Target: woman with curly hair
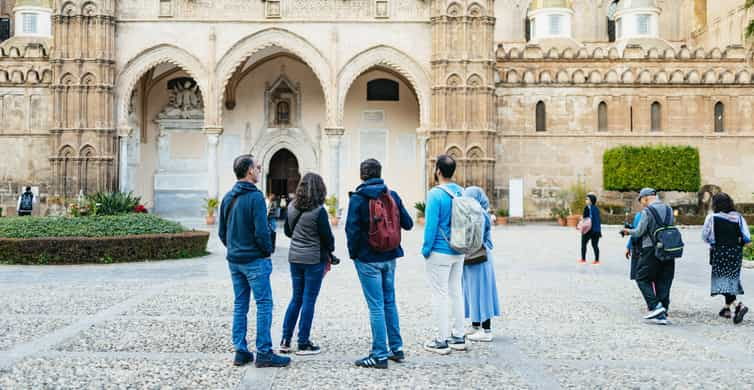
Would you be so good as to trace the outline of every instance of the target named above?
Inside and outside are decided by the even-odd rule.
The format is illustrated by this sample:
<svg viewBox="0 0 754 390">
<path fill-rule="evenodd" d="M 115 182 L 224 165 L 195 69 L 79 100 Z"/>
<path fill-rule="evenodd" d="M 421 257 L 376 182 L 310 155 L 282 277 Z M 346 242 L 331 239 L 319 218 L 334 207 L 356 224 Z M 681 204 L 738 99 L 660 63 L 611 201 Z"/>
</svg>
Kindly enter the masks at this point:
<svg viewBox="0 0 754 390">
<path fill-rule="evenodd" d="M 748 311 L 747 307 L 737 300 L 737 296 L 744 294 L 740 279 L 744 246 L 751 245 L 751 238 L 749 229 L 745 220 L 741 214 L 736 211 L 734 203 L 730 196 L 722 192 L 713 196 L 712 203 L 713 213 L 707 216 L 702 233 L 702 239 L 710 246 L 711 284 L 711 296 L 720 295 L 725 296 L 725 305 L 719 313 L 721 317 L 733 319 L 734 324 L 740 324 Z"/>
<path fill-rule="evenodd" d="M 289 254 L 290 271 L 292 282 L 292 297 L 285 314 L 280 351 L 284 353 L 291 353 L 291 340 L 297 321 L 299 326 L 297 355 L 312 355 L 320 353 L 320 348 L 310 341 L 310 334 L 315 306 L 330 255 L 334 250 L 334 239 L 326 210 L 323 206 L 327 192 L 322 177 L 314 173 L 307 173 L 302 179 L 296 191 L 295 200 L 289 206 L 289 211 L 285 221 L 284 232 L 291 240 Z"/>
</svg>

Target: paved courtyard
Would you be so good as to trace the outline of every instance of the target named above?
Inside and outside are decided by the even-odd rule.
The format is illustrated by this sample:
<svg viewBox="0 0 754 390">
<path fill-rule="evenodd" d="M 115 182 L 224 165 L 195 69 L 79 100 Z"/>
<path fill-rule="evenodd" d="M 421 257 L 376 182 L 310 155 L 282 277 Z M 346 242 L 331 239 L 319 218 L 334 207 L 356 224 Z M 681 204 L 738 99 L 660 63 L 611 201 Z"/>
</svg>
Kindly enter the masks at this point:
<svg viewBox="0 0 754 390">
<path fill-rule="evenodd" d="M 543 225 L 498 227 L 494 232 L 497 278 L 504 314 L 493 322 L 495 342 L 471 345 L 470 350 L 441 357 L 425 352 L 420 345 L 431 336 L 430 297 L 419 252 L 420 231 L 406 235 L 407 257 L 400 260 L 397 273 L 397 295 L 408 362 L 391 365 L 388 371 L 355 368 L 351 362 L 368 352 L 370 343 L 367 309 L 351 262 L 346 260 L 327 276 L 317 305 L 312 338 L 324 348 L 321 356 L 296 358 L 288 369 L 235 368 L 231 364 L 230 322 L 233 298 L 223 249 L 214 237 L 210 243 L 211 255 L 202 259 L 114 265 L 36 267 L 0 266 L 0 389 L 107 388 L 377 389 L 382 388 L 494 389 L 505 388 L 752 388 L 754 380 L 754 316 L 737 327 L 717 317 L 721 299 L 708 297 L 708 265 L 698 228 L 684 231 L 689 245 L 686 257 L 679 263 L 672 292 L 671 327 L 648 325 L 639 319 L 645 306 L 634 284 L 628 280 L 627 262 L 622 258 L 623 244 L 615 228 L 607 228 L 602 244 L 603 266 L 577 265 L 578 236 L 573 230 Z M 285 240 L 281 240 L 274 262 L 272 281 L 275 300 L 273 338 L 277 345 L 290 287 Z M 744 270 L 744 288 L 754 289 L 754 270 Z M 342 227 L 337 234 L 338 255 L 346 259 Z"/>
</svg>

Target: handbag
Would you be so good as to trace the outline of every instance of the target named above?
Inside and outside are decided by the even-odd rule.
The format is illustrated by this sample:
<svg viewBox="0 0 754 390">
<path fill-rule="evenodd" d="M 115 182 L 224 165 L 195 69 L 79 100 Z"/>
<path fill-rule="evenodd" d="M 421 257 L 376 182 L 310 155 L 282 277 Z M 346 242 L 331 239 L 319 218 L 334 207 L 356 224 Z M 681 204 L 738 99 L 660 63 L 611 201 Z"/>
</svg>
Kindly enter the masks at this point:
<svg viewBox="0 0 754 390">
<path fill-rule="evenodd" d="M 488 260 L 486 250 L 483 244 L 482 247 L 476 251 L 470 254 L 466 255 L 464 261 L 464 265 L 471 265 L 482 264 Z"/>
<path fill-rule="evenodd" d="M 590 217 L 584 218 L 580 220 L 576 227 L 582 235 L 586 234 L 590 231 L 591 231 L 592 226 L 591 213 L 591 207 L 588 207 L 589 211 Z"/>
</svg>

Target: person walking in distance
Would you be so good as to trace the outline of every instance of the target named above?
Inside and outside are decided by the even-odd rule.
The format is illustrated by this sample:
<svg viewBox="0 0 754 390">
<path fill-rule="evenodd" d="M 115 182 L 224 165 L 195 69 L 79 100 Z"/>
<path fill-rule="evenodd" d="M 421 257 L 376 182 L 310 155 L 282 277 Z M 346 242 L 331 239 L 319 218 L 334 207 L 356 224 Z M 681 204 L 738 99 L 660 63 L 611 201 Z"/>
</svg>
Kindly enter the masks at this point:
<svg viewBox="0 0 754 390">
<path fill-rule="evenodd" d="M 711 271 L 711 296 L 724 295 L 725 303 L 719 314 L 723 318 L 733 319 L 734 324 L 741 323 L 749 309 L 736 298 L 744 293 L 741 283 L 741 271 L 743 255 L 743 247 L 752 243 L 750 232 L 746 221 L 742 215 L 736 211 L 733 199 L 727 194 L 722 192 L 713 196 L 712 201 L 713 214 L 707 215 L 702 232 L 703 241 L 708 244 L 709 248 Z"/>
<path fill-rule="evenodd" d="M 433 321 L 438 330 L 436 337 L 423 345 L 426 350 L 443 355 L 450 353 L 451 349 L 466 350 L 464 331 L 465 324 L 462 280 L 463 264 L 465 255 L 456 251 L 450 246 L 452 205 L 453 198 L 449 193 L 460 198 L 464 189 L 452 181 L 456 168 L 456 161 L 449 155 L 439 155 L 436 162 L 434 176 L 438 185 L 429 191 L 426 202 L 424 239 L 421 252 L 426 261 L 426 269 L 431 290 Z M 453 319 L 452 329 L 449 320 L 450 315 Z M 449 314 L 449 307 L 453 308 Z"/>
<path fill-rule="evenodd" d="M 491 329 L 491 319 L 500 315 L 499 304 L 494 265 L 492 254 L 493 244 L 490 237 L 491 227 L 490 213 L 484 212 L 485 222 L 483 234 L 483 245 L 477 253 L 465 256 L 462 281 L 464 297 L 465 317 L 471 320 L 473 326 L 468 334 L 469 341 L 484 342 L 494 341 Z M 464 192 L 464 196 L 475 199 L 485 211 L 489 208 L 489 199 L 481 187 L 468 187 Z"/>
<path fill-rule="evenodd" d="M 232 339 L 236 352 L 233 365 L 241 366 L 254 361 L 254 355 L 249 351 L 246 338 L 247 330 L 247 318 L 250 302 L 250 294 L 253 293 L 257 308 L 256 329 L 256 346 L 257 358 L 255 363 L 256 367 L 282 367 L 290 365 L 290 358 L 279 356 L 273 353 L 270 333 L 273 303 L 270 282 L 272 267 L 270 256 L 273 250 L 264 197 L 256 186 L 261 174 L 261 166 L 250 154 L 238 156 L 234 161 L 233 166 L 237 181 L 233 187 L 224 197 L 221 204 L 218 232 L 220 240 L 227 249 L 227 259 L 235 297 L 232 330 Z"/>
<path fill-rule="evenodd" d="M 639 200 L 643 207 L 642 214 L 639 224 L 632 229 L 624 228 L 622 232 L 641 242 L 641 252 L 636 271 L 637 284 L 647 304 L 648 312 L 644 319 L 652 321 L 657 324 L 668 325 L 667 317 L 670 301 L 670 292 L 674 276 L 675 266 L 675 259 L 658 259 L 656 242 L 658 238 L 656 232 L 663 227 L 672 226 L 674 220 L 672 208 L 658 199 L 656 191 L 650 188 L 645 188 L 640 191 Z"/>
<path fill-rule="evenodd" d="M 17 203 L 17 212 L 18 216 L 31 216 L 33 211 L 34 203 L 36 203 L 36 199 L 30 187 L 26 186 L 25 190 L 19 197 Z"/>
<path fill-rule="evenodd" d="M 403 342 L 400 332 L 399 318 L 395 294 L 395 281 L 396 259 L 405 256 L 401 244 L 401 230 L 412 230 L 413 222 L 396 191 L 389 190 L 381 176 L 382 165 L 375 159 L 367 159 L 360 164 L 360 178 L 362 182 L 349 197 L 349 204 L 345 230 L 346 232 L 349 257 L 353 260 L 369 311 L 372 340 L 371 354 L 356 361 L 355 365 L 360 367 L 384 369 L 388 368 L 388 359 L 401 364 L 404 360 Z"/>
<path fill-rule="evenodd" d="M 285 315 L 280 351 L 284 353 L 291 353 L 291 340 L 296 323 L 298 322 L 298 344 L 297 355 L 312 355 L 320 353 L 320 347 L 311 342 L 310 333 L 317 300 L 330 256 L 334 249 L 334 239 L 327 212 L 323 206 L 327 192 L 322 177 L 314 173 L 306 173 L 297 188 L 295 200 L 290 204 L 284 228 L 285 235 L 291 238 L 288 260 L 290 264 L 290 271 L 292 283 L 292 296 Z"/>
<path fill-rule="evenodd" d="M 595 265 L 600 265 L 600 256 L 599 241 L 602 235 L 601 230 L 601 222 L 600 211 L 597 205 L 597 198 L 595 194 L 589 193 L 585 200 L 586 204 L 583 213 L 581 222 L 579 226 L 581 229 L 581 257 L 579 262 L 582 264 L 586 263 L 587 244 L 591 241 L 591 245 L 594 253 L 595 259 L 592 264 Z"/>
</svg>

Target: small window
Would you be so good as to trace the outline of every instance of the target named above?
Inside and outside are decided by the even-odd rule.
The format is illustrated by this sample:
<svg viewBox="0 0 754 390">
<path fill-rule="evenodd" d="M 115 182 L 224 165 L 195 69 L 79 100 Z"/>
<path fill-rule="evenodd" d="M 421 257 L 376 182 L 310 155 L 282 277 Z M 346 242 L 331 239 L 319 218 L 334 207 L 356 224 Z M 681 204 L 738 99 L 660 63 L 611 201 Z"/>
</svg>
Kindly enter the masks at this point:
<svg viewBox="0 0 754 390">
<path fill-rule="evenodd" d="M 0 17 L 0 42 L 2 42 L 10 38 L 10 19 L 6 17 Z"/>
<path fill-rule="evenodd" d="M 607 105 L 605 102 L 601 102 L 598 106 L 598 131 L 608 131 L 608 120 Z"/>
<path fill-rule="evenodd" d="M 608 38 L 609 42 L 616 42 L 616 23 L 615 14 L 617 10 L 618 4 L 618 0 L 614 0 L 608 7 L 607 12 L 607 20 Z"/>
<path fill-rule="evenodd" d="M 37 14 L 31 13 L 22 13 L 22 29 L 23 33 L 37 34 Z"/>
<path fill-rule="evenodd" d="M 282 101 L 277 104 L 277 109 L 276 118 L 278 124 L 289 124 L 290 120 L 290 107 L 289 103 L 285 101 Z"/>
<path fill-rule="evenodd" d="M 662 128 L 662 118 L 661 120 L 662 112 L 662 108 L 660 102 L 654 102 L 651 106 L 651 131 L 660 131 Z"/>
<path fill-rule="evenodd" d="M 562 16 L 560 15 L 550 15 L 549 20 L 549 31 L 550 35 L 560 35 L 562 30 Z"/>
<path fill-rule="evenodd" d="M 724 104 L 721 102 L 717 102 L 715 106 L 715 114 L 714 112 L 715 118 L 715 132 L 724 132 L 725 130 L 724 124 L 725 122 Z"/>
<path fill-rule="evenodd" d="M 526 42 L 529 42 L 532 38 L 532 21 L 528 18 L 530 17 L 526 16 L 524 21 L 525 37 Z M 527 10 L 527 14 L 528 16 L 528 12 Z"/>
<path fill-rule="evenodd" d="M 542 132 L 546 131 L 546 109 L 544 101 L 539 101 L 536 106 L 536 132 Z"/>
<path fill-rule="evenodd" d="M 399 101 L 399 83 L 393 80 L 387 79 L 376 79 L 368 82 L 367 85 L 367 101 Z"/>
<path fill-rule="evenodd" d="M 650 20 L 651 16 L 647 14 L 639 14 L 641 15 L 637 15 L 637 33 L 643 35 L 649 35 L 650 33 Z"/>
</svg>

